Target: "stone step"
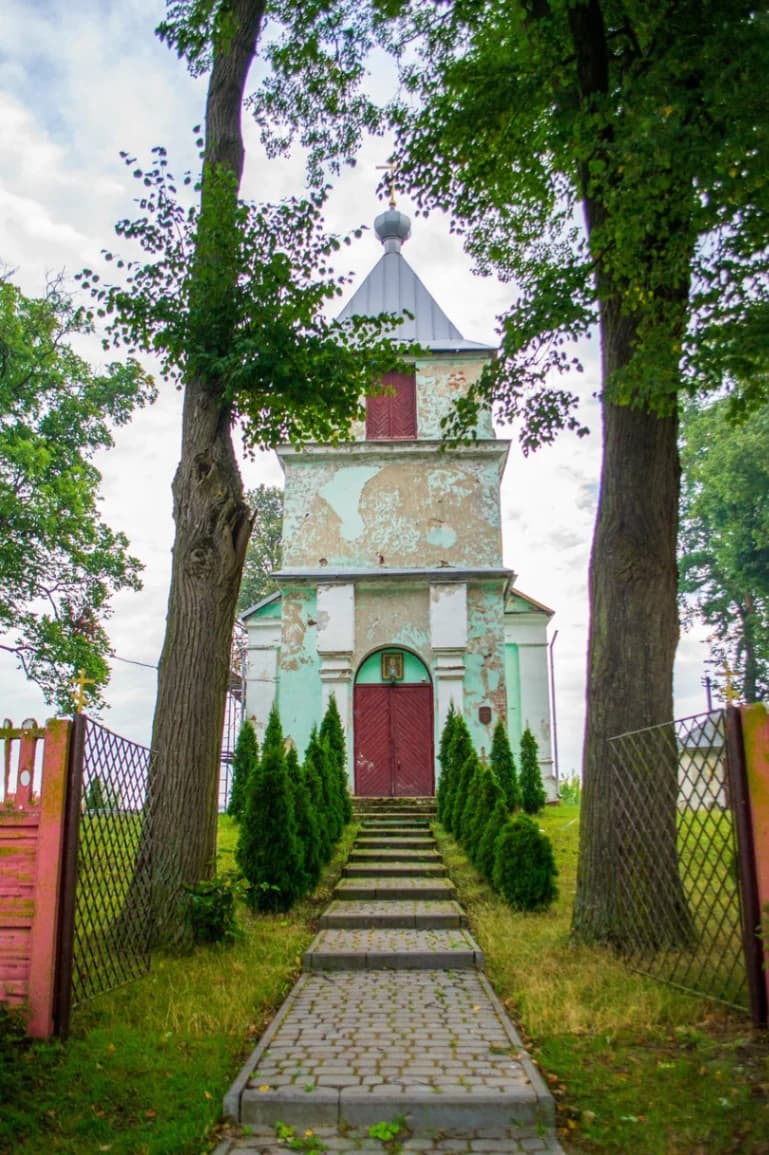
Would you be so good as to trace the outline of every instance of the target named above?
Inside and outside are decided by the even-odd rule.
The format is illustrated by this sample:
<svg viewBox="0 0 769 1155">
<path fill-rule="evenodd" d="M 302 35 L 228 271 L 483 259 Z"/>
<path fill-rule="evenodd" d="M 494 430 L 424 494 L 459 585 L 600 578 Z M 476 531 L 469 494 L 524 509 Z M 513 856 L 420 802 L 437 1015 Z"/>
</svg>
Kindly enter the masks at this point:
<svg viewBox="0 0 769 1155">
<path fill-rule="evenodd" d="M 361 834 L 356 838 L 354 846 L 356 850 L 373 849 L 389 849 L 416 850 L 434 847 L 435 841 L 432 835 L 406 837 L 396 834 L 389 836 L 370 836 Z"/>
<path fill-rule="evenodd" d="M 430 834 L 430 823 L 423 818 L 371 818 L 360 822 L 360 834 L 367 834 L 420 834 Z"/>
<path fill-rule="evenodd" d="M 466 925 L 466 919 L 460 906 L 456 901 L 388 900 L 373 900 L 364 901 L 346 900 L 333 900 L 319 919 L 320 928 L 393 927 L 400 927 L 421 929 L 454 928 Z"/>
<path fill-rule="evenodd" d="M 413 861 L 396 860 L 383 862 L 358 862 L 348 863 L 342 871 L 343 877 L 377 878 L 382 876 L 422 878 L 435 877 L 442 877 L 446 875 L 446 869 L 440 860 L 436 863 Z"/>
<path fill-rule="evenodd" d="M 301 977 L 225 1097 L 224 1114 L 254 1128 L 272 1127 L 279 1120 L 298 1129 L 363 1127 L 399 1116 L 413 1133 L 477 1131 L 486 1128 L 553 1126 L 553 1102 L 544 1082 L 522 1049 L 522 1043 L 483 975 L 474 969 L 310 972 Z"/>
<path fill-rule="evenodd" d="M 483 954 L 466 929 L 368 928 L 349 929 L 322 929 L 304 954 L 303 963 L 305 971 L 352 970 L 379 970 L 452 969 L 483 968 Z"/>
<path fill-rule="evenodd" d="M 382 822 L 419 822 L 430 823 L 437 819 L 434 811 L 410 809 L 410 810 L 403 809 L 390 811 L 362 810 L 353 814 L 354 821 L 361 822 L 373 821 Z"/>
<path fill-rule="evenodd" d="M 366 796 L 352 795 L 351 800 L 353 810 L 370 809 L 389 811 L 405 809 L 419 809 L 434 810 L 436 806 L 436 799 L 434 795 L 424 796 Z"/>
<path fill-rule="evenodd" d="M 394 860 L 408 862 L 443 862 L 440 853 L 428 845 L 423 848 L 405 850 L 391 847 L 375 849 L 359 848 L 354 846 L 347 859 L 348 863 L 359 863 L 386 862 Z"/>
<path fill-rule="evenodd" d="M 383 900 L 398 900 L 402 899 L 421 900 L 448 900 L 456 898 L 456 889 L 451 881 L 446 878 L 425 879 L 425 878 L 383 876 L 376 878 L 341 878 L 335 888 L 333 894 L 335 899 L 366 900 L 376 899 Z"/>
</svg>

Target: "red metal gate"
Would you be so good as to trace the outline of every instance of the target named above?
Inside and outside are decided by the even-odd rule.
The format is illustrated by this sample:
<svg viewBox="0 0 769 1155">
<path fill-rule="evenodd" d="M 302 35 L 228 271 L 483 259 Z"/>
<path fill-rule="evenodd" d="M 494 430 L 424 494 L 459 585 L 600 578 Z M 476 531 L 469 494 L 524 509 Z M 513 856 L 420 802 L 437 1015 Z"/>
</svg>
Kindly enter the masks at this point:
<svg viewBox="0 0 769 1155">
<path fill-rule="evenodd" d="M 433 698 L 431 684 L 394 685 L 384 684 L 361 684 L 354 687 L 355 787 L 357 795 L 376 796 L 424 796 L 434 794 Z"/>
</svg>

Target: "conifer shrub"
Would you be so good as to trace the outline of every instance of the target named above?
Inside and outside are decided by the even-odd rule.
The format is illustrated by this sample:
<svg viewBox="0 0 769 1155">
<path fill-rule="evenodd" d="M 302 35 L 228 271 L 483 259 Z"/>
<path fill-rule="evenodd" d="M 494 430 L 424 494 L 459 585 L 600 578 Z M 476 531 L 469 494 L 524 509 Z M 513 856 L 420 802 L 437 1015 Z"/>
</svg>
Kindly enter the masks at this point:
<svg viewBox="0 0 769 1155">
<path fill-rule="evenodd" d="M 337 789 L 340 801 L 342 822 L 343 826 L 352 821 L 352 810 L 347 771 L 347 748 L 344 730 L 334 694 L 332 694 L 319 731 L 321 741 L 326 740 L 333 759 L 337 780 Z"/>
<path fill-rule="evenodd" d="M 250 719 L 246 719 L 240 729 L 233 754 L 232 764 L 233 772 L 227 814 L 237 821 L 241 821 L 244 812 L 247 782 L 252 773 L 258 765 L 258 742 L 255 727 Z"/>
<path fill-rule="evenodd" d="M 314 812 L 319 838 L 319 850 L 322 862 L 326 863 L 330 859 L 335 842 L 333 824 L 329 813 L 326 789 L 325 761 L 324 752 L 319 737 L 317 727 L 313 726 L 306 751 L 303 770 L 312 808 Z"/>
<path fill-rule="evenodd" d="M 449 747 L 454 734 L 457 715 L 452 701 L 441 733 L 439 748 L 438 759 L 440 771 L 436 795 L 436 815 L 439 822 L 444 825 L 447 802 L 451 792 L 451 766 L 449 758 Z"/>
<path fill-rule="evenodd" d="M 458 812 L 458 817 L 455 830 L 455 837 L 463 847 L 467 848 L 471 824 L 477 807 L 477 796 L 480 789 L 482 765 L 474 751 L 468 760 L 471 766 L 464 765 L 461 778 L 467 783 L 464 794 L 464 801 Z"/>
<path fill-rule="evenodd" d="M 495 855 L 495 845 L 497 837 L 504 828 L 509 818 L 506 801 L 500 787 L 500 793 L 483 827 L 478 846 L 476 865 L 478 870 L 487 881 L 492 884 Z"/>
<path fill-rule="evenodd" d="M 521 764 L 520 779 L 521 805 L 526 814 L 535 814 L 546 805 L 546 795 L 539 766 L 537 742 L 528 726 L 521 737 Z"/>
<path fill-rule="evenodd" d="M 494 773 L 490 768 L 482 766 L 480 785 L 477 794 L 476 805 L 470 819 L 465 844 L 468 855 L 474 864 L 478 865 L 481 840 L 486 824 L 498 801 L 506 802 L 501 788 Z"/>
<path fill-rule="evenodd" d="M 450 792 L 446 804 L 445 820 L 443 824 L 448 831 L 456 836 L 456 825 L 459 821 L 472 771 L 471 767 L 467 781 L 464 774 L 469 758 L 475 753 L 467 724 L 459 713 L 455 719 L 453 736 L 448 746 L 448 759 L 450 766 Z"/>
<path fill-rule="evenodd" d="M 522 803 L 519 781 L 514 758 L 510 745 L 506 727 L 502 721 L 498 719 L 493 735 L 490 759 L 490 765 L 501 787 L 510 811 L 520 808 Z"/>
<path fill-rule="evenodd" d="M 295 747 L 291 745 L 286 753 L 286 769 L 293 797 L 297 834 L 302 846 L 302 858 L 304 877 L 303 893 L 309 893 L 315 889 L 320 878 L 323 864 L 320 835 L 308 784 L 303 770 L 300 765 Z"/>
<path fill-rule="evenodd" d="M 345 824 L 344 817 L 344 805 L 341 793 L 336 757 L 330 746 L 327 738 L 322 738 L 319 734 L 320 764 L 325 808 L 328 816 L 329 833 L 332 847 L 336 844 L 340 837 Z"/>
<path fill-rule="evenodd" d="M 555 879 L 558 875 L 552 845 L 549 839 L 527 815 L 521 813 L 507 823 L 497 838 L 494 849 L 493 884 L 513 909 L 523 911 L 543 911 L 548 909 L 559 895 Z"/>
<path fill-rule="evenodd" d="M 247 784 L 246 799 L 236 850 L 236 861 L 248 885 L 245 899 L 252 910 L 265 912 L 288 911 L 301 893 L 304 879 L 301 845 L 297 836 L 292 792 L 287 774 L 282 731 L 277 709 L 274 705 L 266 729 L 261 762 L 257 773 L 252 774 Z"/>
</svg>

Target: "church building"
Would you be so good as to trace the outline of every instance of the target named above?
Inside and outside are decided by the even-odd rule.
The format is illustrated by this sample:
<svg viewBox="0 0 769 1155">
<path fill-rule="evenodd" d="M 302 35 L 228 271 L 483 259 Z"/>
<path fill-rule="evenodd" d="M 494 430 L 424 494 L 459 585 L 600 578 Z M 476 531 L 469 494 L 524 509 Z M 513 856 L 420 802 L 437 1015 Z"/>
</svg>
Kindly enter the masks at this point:
<svg viewBox="0 0 769 1155">
<path fill-rule="evenodd" d="M 441 420 L 480 373 L 495 349 L 463 338 L 405 260 L 400 249 L 411 233 L 409 218 L 392 207 L 377 218 L 374 229 L 385 251 L 339 316 L 407 312 L 396 335 L 423 348 L 410 373 L 386 376 L 387 391 L 366 400 L 366 417 L 347 444 L 279 448 L 278 454 L 285 476 L 283 551 L 278 592 L 248 610 L 242 618 L 248 632 L 247 715 L 254 719 L 260 739 L 273 701 L 277 700 L 284 731 L 302 754 L 333 693 L 348 736 L 350 790 L 357 795 L 401 796 L 434 794 L 439 772 L 436 756 L 442 727 L 451 703 L 464 715 L 478 753 L 489 753 L 496 721 L 505 721 L 516 758 L 521 734 L 528 725 L 537 739 L 545 789 L 555 799 L 557 786 L 552 762 L 547 627 L 553 612 L 514 587 L 514 574 L 503 565 L 499 487 L 510 444 L 495 437 L 489 411 L 480 414 L 476 440 L 447 450 L 441 443 Z"/>
</svg>

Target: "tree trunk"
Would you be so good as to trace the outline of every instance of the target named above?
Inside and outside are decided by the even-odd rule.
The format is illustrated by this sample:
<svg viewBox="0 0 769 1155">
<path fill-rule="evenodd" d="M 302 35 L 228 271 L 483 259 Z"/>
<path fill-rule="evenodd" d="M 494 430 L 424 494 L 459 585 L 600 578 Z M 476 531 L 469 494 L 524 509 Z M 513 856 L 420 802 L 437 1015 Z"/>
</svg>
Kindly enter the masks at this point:
<svg viewBox="0 0 769 1155">
<path fill-rule="evenodd" d="M 250 513 L 242 498 L 242 486 L 231 440 L 228 413 L 201 382 L 188 384 L 184 401 L 182 454 L 173 485 L 176 532 L 165 639 L 160 664 L 153 736 L 152 828 L 154 893 L 157 938 L 176 938 L 173 912 L 182 886 L 210 875 L 215 861 L 219 764 L 235 608 L 250 528 Z"/>
<path fill-rule="evenodd" d="M 219 764 L 235 609 L 251 523 L 231 439 L 231 413 L 222 393 L 225 383 L 204 377 L 194 361 L 192 372 L 185 386 L 181 457 L 173 484 L 175 536 L 165 639 L 160 662 L 152 742 L 154 757 L 150 787 L 154 941 L 174 942 L 183 934 L 180 900 L 184 885 L 211 876 L 215 863 Z M 233 24 L 215 46 L 206 113 L 206 143 L 201 208 L 190 293 L 194 345 L 214 363 L 228 348 L 237 271 L 231 259 L 237 245 L 235 213 L 244 157 L 241 123 L 244 88 L 260 31 L 264 5 L 253 0 L 232 0 L 228 10 Z M 221 173 L 235 179 L 221 182 Z"/>
<path fill-rule="evenodd" d="M 656 946 L 691 940 L 691 926 L 677 868 L 676 827 L 677 761 L 674 740 L 661 757 L 657 748 L 646 765 L 617 765 L 610 737 L 673 721 L 673 666 L 678 636 L 676 543 L 680 467 L 677 448 L 677 416 L 658 416 L 640 408 L 603 404 L 603 458 L 600 496 L 590 564 L 590 622 L 588 664 L 588 694 L 584 752 L 579 867 L 572 931 L 583 941 L 607 942 L 621 949 L 643 941 Z M 604 380 L 629 360 L 633 334 L 631 322 L 605 307 L 602 320 Z M 633 817 L 617 803 L 622 787 L 639 803 Z"/>
</svg>

